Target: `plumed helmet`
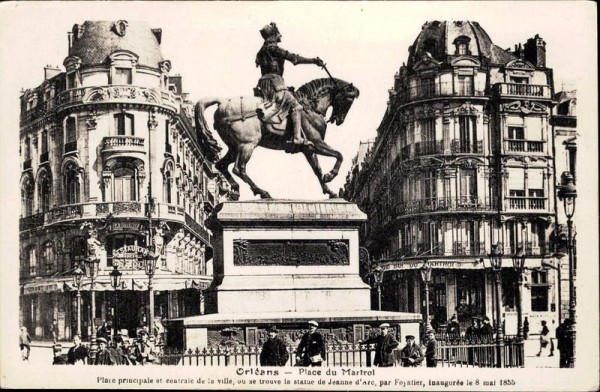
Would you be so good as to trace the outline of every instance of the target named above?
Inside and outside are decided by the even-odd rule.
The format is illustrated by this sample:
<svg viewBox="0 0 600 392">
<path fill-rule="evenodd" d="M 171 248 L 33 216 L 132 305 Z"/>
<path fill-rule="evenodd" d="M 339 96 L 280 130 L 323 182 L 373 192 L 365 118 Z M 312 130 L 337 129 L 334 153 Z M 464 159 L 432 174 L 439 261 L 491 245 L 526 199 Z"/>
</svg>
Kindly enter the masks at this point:
<svg viewBox="0 0 600 392">
<path fill-rule="evenodd" d="M 263 27 L 260 31 L 260 33 L 263 38 L 263 39 L 267 39 L 279 33 L 279 31 L 275 23 L 271 21 L 271 23 Z"/>
</svg>

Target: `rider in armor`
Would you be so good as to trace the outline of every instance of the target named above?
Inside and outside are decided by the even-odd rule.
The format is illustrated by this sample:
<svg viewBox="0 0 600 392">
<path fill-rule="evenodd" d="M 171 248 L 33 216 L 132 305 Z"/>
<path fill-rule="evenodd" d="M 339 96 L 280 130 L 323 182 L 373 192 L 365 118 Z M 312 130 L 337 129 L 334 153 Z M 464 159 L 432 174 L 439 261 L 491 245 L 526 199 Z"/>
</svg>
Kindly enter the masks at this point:
<svg viewBox="0 0 600 392">
<path fill-rule="evenodd" d="M 274 104 L 282 110 L 289 111 L 293 127 L 293 143 L 299 145 L 312 145 L 312 143 L 302 137 L 301 114 L 302 107 L 291 92 L 287 88 L 283 79 L 284 67 L 285 60 L 291 61 L 294 65 L 301 64 L 315 64 L 321 67 L 325 64 L 319 57 L 310 59 L 289 52 L 278 46 L 282 36 L 277 28 L 276 23 L 271 23 L 260 30 L 261 35 L 265 41 L 263 45 L 257 54 L 256 59 L 256 67 L 260 66 L 262 77 L 259 79 L 257 89 L 261 97 L 267 101 Z"/>
</svg>

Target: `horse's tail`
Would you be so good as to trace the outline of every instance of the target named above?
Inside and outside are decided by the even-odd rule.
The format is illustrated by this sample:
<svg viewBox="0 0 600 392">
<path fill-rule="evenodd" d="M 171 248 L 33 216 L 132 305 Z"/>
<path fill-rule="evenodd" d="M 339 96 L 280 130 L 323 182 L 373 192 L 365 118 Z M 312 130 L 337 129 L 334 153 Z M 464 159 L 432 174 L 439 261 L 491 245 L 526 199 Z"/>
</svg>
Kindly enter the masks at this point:
<svg viewBox="0 0 600 392">
<path fill-rule="evenodd" d="M 221 103 L 221 99 L 217 98 L 203 98 L 196 103 L 195 108 L 195 119 L 196 131 L 201 142 L 205 140 L 211 157 L 206 158 L 215 162 L 219 159 L 219 152 L 221 149 L 217 142 L 214 138 L 206 120 L 205 110 L 210 106 Z"/>
</svg>

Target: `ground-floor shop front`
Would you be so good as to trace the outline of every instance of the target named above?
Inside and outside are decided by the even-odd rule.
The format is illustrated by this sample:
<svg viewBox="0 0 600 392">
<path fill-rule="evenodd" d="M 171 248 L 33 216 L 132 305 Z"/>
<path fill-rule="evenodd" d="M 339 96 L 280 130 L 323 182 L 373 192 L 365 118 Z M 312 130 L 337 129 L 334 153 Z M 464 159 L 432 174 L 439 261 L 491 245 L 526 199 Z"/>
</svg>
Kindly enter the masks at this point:
<svg viewBox="0 0 600 392">
<path fill-rule="evenodd" d="M 473 318 L 487 316 L 495 325 L 496 312 L 494 290 L 494 274 L 484 268 L 481 262 L 472 262 L 467 263 L 446 261 L 430 261 L 431 273 L 429 284 L 429 313 L 432 326 L 444 327 L 454 314 L 458 318 L 463 334 Z M 541 329 L 541 322 L 545 320 L 551 331 L 560 323 L 558 310 L 559 306 L 558 275 L 554 269 L 541 268 L 541 260 L 531 260 L 531 268 L 523 273 L 522 298 L 522 316 L 529 326 L 529 334 L 537 334 Z M 417 262 L 383 262 L 384 276 L 382 286 L 382 310 L 421 313 L 425 320 L 426 310 L 426 294 L 421 272 L 423 261 Z M 514 268 L 502 268 L 500 274 L 499 297 L 501 320 L 505 326 L 505 333 L 509 335 L 517 335 L 517 312 L 519 303 L 518 276 Z M 465 268 L 455 268 L 461 265 Z"/>
<path fill-rule="evenodd" d="M 70 281 L 62 279 L 29 282 L 23 285 L 20 300 L 20 325 L 25 326 L 33 339 L 53 340 L 53 329 L 59 340 L 70 340 L 77 331 L 78 317 L 80 322 L 82 338 L 85 340 L 90 338 L 93 326 L 97 329 L 105 324 L 110 334 L 126 329 L 130 337 L 134 337 L 139 329 L 149 327 L 148 319 L 149 293 L 147 284 L 138 279 L 123 279 L 121 287 L 117 290 L 107 287 L 107 282 L 98 282 L 93 293 L 95 297 L 95 314 L 92 315 L 92 292 L 88 284 L 80 292 L 80 310 L 78 315 L 78 296 Z M 154 329 L 160 329 L 164 320 L 202 314 L 203 310 L 202 290 L 207 286 L 210 279 L 178 279 L 166 278 L 163 282 L 159 277 L 154 284 Z"/>
</svg>

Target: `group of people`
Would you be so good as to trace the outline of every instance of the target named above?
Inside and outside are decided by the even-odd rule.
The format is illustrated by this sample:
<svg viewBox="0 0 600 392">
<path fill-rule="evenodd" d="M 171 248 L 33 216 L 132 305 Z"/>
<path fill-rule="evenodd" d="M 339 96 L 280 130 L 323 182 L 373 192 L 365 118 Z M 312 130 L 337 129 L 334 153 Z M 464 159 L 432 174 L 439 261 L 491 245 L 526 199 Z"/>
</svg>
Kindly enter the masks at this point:
<svg viewBox="0 0 600 392">
<path fill-rule="evenodd" d="M 312 319 L 308 324 L 308 331 L 302 337 L 296 349 L 296 366 L 321 366 L 326 359 L 326 351 L 325 342 L 322 335 L 317 331 L 318 323 Z M 432 328 L 427 333 L 426 343 L 422 346 L 415 343 L 415 335 L 406 335 L 406 345 L 400 352 L 402 365 L 406 367 L 414 367 L 421 366 L 424 359 L 427 367 L 437 367 L 435 332 Z M 394 366 L 396 359 L 394 351 L 400 344 L 390 330 L 390 324 L 384 323 L 379 326 L 381 333 L 364 341 L 359 341 L 360 344 L 375 344 L 375 350 L 374 365 L 380 367 L 389 367 Z M 279 331 L 273 326 L 268 329 L 268 337 L 262 347 L 260 355 L 260 366 L 283 366 L 289 361 L 289 354 L 287 345 L 279 336 Z"/>
<path fill-rule="evenodd" d="M 318 324 L 315 320 L 308 321 L 308 331 L 302 337 L 296 351 L 296 366 L 321 366 L 326 359 L 326 353 L 325 342 L 321 334 L 317 332 Z M 277 327 L 273 326 L 268 329 L 268 337 L 262 347 L 260 355 L 260 362 L 261 366 L 284 366 L 290 357 L 285 343 L 278 335 Z"/>
<path fill-rule="evenodd" d="M 79 335 L 75 335 L 73 339 L 73 345 L 69 350 L 67 354 L 67 364 L 73 365 L 90 363 L 96 365 L 144 365 L 156 363 L 158 358 L 159 350 L 149 338 L 148 333 L 144 330 L 140 330 L 138 334 L 138 338 L 134 341 L 128 337 L 126 331 L 121 331 L 111 343 L 110 346 L 108 339 L 102 336 L 97 337 L 96 341 L 98 348 L 94 359 L 90 359 L 89 349 L 83 345 Z"/>
</svg>

